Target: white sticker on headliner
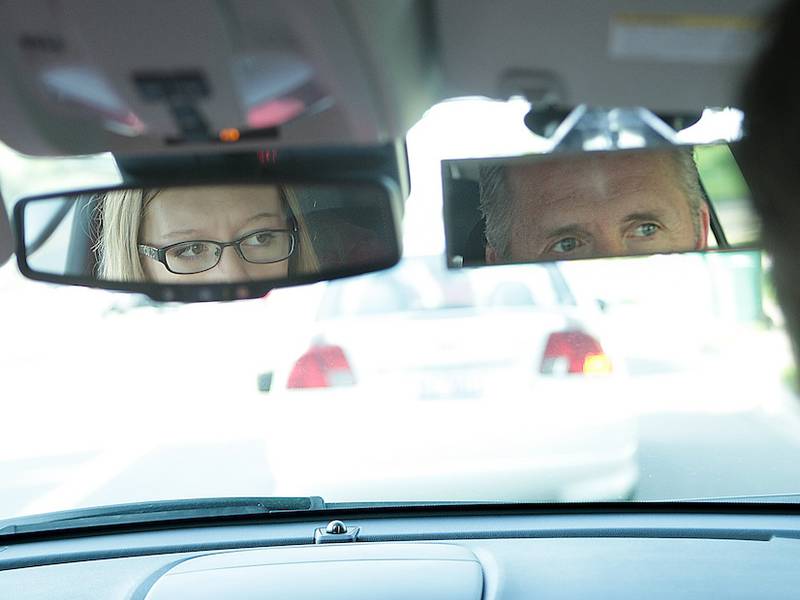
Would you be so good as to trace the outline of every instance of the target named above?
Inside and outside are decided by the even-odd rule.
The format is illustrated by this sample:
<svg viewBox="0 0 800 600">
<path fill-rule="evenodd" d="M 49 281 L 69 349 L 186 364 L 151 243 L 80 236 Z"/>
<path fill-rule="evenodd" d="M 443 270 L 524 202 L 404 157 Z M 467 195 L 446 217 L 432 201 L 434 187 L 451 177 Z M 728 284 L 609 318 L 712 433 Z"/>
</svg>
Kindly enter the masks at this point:
<svg viewBox="0 0 800 600">
<path fill-rule="evenodd" d="M 761 38 L 761 20 L 746 17 L 701 15 L 642 15 L 626 14 L 613 17 L 610 24 L 609 41 L 609 55 L 615 59 L 652 60 L 663 62 L 676 62 L 700 64 L 735 64 L 749 61 L 757 51 Z"/>
</svg>

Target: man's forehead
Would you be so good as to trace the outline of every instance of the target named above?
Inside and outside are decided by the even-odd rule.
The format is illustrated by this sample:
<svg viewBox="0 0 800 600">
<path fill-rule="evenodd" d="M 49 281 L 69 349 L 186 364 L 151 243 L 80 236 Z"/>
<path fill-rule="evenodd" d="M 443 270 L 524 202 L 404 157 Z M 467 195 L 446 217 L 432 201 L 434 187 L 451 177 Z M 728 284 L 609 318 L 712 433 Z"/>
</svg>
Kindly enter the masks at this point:
<svg viewBox="0 0 800 600">
<path fill-rule="evenodd" d="M 648 214 L 670 219 L 683 215 L 689 218 L 689 204 L 675 158 L 667 152 L 650 152 L 635 154 L 598 154 L 594 156 L 583 156 L 575 160 L 550 160 L 534 164 L 509 167 L 508 177 L 516 215 L 512 229 L 512 240 L 521 234 L 527 237 L 537 234 L 544 234 L 567 226 L 589 229 L 600 223 L 617 224 L 636 215 Z"/>
<path fill-rule="evenodd" d="M 620 192 L 673 184 L 680 185 L 679 175 L 675 167 L 676 162 L 668 151 L 639 153 L 590 153 L 574 156 L 544 160 L 526 165 L 512 165 L 507 168 L 509 183 L 514 194 L 526 197 L 547 195 L 546 201 L 578 197 L 589 193 L 591 199 L 601 199 Z"/>
</svg>

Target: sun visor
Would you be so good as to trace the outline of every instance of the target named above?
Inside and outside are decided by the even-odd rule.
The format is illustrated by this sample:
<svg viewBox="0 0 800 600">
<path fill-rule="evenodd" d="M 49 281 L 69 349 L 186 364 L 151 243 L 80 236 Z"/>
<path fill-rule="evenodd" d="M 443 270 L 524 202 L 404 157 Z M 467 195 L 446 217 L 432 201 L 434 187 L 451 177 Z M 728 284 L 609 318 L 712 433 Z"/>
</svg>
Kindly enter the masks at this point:
<svg viewBox="0 0 800 600">
<path fill-rule="evenodd" d="M 676 2 L 672 0 L 654 0 L 644 3 L 616 0 L 589 3 L 582 0 L 504 0 L 500 2 L 463 2 L 459 0 L 439 0 L 436 10 L 445 92 L 449 96 L 487 96 L 503 100 L 518 94 L 540 104 L 571 107 L 581 104 L 603 107 L 644 107 L 663 115 L 698 114 L 705 107 L 737 107 L 740 81 L 762 44 L 765 20 L 777 4 L 776 0 L 731 0 L 724 2 Z"/>
<path fill-rule="evenodd" d="M 76 155 L 111 151 L 118 155 L 196 152 L 227 145 L 242 149 L 269 147 L 384 144 L 401 137 L 436 99 L 429 54 L 423 50 L 426 13 L 418 2 L 323 2 L 310 5 L 289 0 L 266 0 L 258 2 L 204 0 L 140 1 L 121 4 L 102 0 L 31 0 L 0 5 L 0 139 L 18 151 L 35 155 Z"/>
</svg>

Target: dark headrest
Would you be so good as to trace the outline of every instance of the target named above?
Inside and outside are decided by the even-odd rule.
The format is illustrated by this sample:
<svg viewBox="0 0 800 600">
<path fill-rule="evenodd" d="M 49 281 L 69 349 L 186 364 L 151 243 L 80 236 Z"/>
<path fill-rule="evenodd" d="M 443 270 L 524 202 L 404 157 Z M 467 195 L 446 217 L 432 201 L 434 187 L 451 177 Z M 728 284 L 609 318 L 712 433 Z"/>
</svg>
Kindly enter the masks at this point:
<svg viewBox="0 0 800 600">
<path fill-rule="evenodd" d="M 447 181 L 445 202 L 448 251 L 450 255 L 459 255 L 463 257 L 465 266 L 484 263 L 485 255 L 485 224 L 480 211 L 480 194 L 478 182 L 468 179 L 451 179 Z"/>
</svg>

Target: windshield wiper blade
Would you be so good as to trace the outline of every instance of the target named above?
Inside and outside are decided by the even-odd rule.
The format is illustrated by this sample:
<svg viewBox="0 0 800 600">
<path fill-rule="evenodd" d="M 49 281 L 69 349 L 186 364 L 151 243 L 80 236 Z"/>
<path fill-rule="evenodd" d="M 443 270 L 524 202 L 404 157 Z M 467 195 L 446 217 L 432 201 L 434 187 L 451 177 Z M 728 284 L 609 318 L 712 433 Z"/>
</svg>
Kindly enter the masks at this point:
<svg viewBox="0 0 800 600">
<path fill-rule="evenodd" d="M 317 496 L 304 497 L 231 497 L 187 499 L 121 504 L 47 513 L 0 521 L 0 538 L 26 533 L 58 531 L 89 527 L 116 525 L 127 525 L 156 522 L 268 514 L 272 513 L 320 510 L 326 507 L 324 500 Z"/>
<path fill-rule="evenodd" d="M 676 502 L 720 503 L 730 502 L 731 503 L 764 503 L 787 504 L 793 504 L 800 503 L 800 493 L 788 493 L 784 494 L 747 495 L 739 496 L 731 496 L 709 497 L 686 499 L 672 500 Z"/>
</svg>

